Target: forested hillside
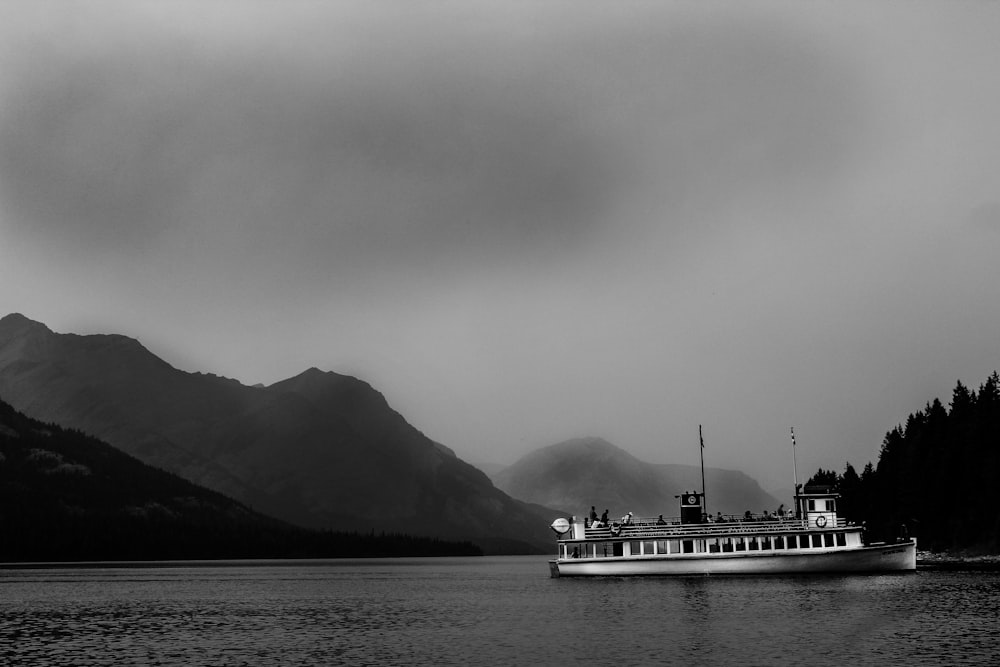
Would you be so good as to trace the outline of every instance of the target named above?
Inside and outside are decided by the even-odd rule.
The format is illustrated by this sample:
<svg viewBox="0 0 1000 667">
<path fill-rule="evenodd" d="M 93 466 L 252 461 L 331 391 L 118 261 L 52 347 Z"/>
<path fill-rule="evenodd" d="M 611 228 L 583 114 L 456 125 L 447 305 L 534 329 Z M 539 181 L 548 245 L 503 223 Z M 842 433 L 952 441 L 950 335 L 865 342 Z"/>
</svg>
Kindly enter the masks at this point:
<svg viewBox="0 0 1000 667">
<path fill-rule="evenodd" d="M 948 409 L 937 399 L 886 434 L 876 467 L 869 463 L 859 475 L 849 463 L 843 474 L 821 470 L 809 481 L 835 484 L 842 495 L 840 510 L 848 519 L 859 523 L 865 521 L 873 539 L 893 537 L 903 530 L 917 537 L 919 548 L 934 550 L 964 550 L 987 553 L 1000 553 L 1000 485 L 997 478 L 1000 473 L 1000 377 L 995 370 L 976 392 L 957 382 Z"/>
<path fill-rule="evenodd" d="M 82 432 L 36 421 L 0 402 L 0 561 L 50 561 L 320 557 L 430 555 L 475 555 L 481 553 L 475 545 L 399 535 L 320 532 L 301 529 L 260 514 L 238 502 L 146 464 Z"/>
</svg>

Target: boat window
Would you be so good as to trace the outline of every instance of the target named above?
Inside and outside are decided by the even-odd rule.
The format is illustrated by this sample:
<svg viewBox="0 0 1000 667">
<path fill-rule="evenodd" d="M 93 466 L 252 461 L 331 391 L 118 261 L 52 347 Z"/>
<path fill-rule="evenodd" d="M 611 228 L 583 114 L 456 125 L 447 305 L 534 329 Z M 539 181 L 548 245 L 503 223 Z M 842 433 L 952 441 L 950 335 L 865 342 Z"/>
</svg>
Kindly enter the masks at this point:
<svg viewBox="0 0 1000 667">
<path fill-rule="evenodd" d="M 815 534 L 811 536 L 812 538 L 812 547 L 822 547 L 822 536 L 818 534 Z"/>
<path fill-rule="evenodd" d="M 656 552 L 659 554 L 669 554 L 668 547 L 668 542 L 665 540 L 660 540 L 656 542 Z"/>
<path fill-rule="evenodd" d="M 612 542 L 613 552 L 613 556 L 619 557 L 623 556 L 623 542 Z"/>
<path fill-rule="evenodd" d="M 682 540 L 682 549 L 683 553 L 694 553 L 694 540 Z"/>
<path fill-rule="evenodd" d="M 733 544 L 731 538 L 722 538 L 722 552 L 733 552 Z"/>
<path fill-rule="evenodd" d="M 766 536 L 761 539 L 761 550 L 769 550 L 772 548 L 771 543 L 771 536 Z"/>
<path fill-rule="evenodd" d="M 745 538 L 741 537 L 735 537 L 734 540 L 734 547 L 735 551 L 746 551 L 747 549 L 746 545 Z"/>
<path fill-rule="evenodd" d="M 824 543 L 826 547 L 830 547 L 834 546 L 834 535 L 830 533 L 824 534 Z"/>
<path fill-rule="evenodd" d="M 836 542 L 837 546 L 846 546 L 846 537 L 845 533 L 836 533 Z"/>
<path fill-rule="evenodd" d="M 703 553 L 707 551 L 706 540 L 703 539 L 695 541 L 695 550 L 699 553 Z"/>
<path fill-rule="evenodd" d="M 816 509 L 816 501 L 811 499 L 809 500 L 808 501 L 808 510 L 811 511 L 815 511 Z"/>
<path fill-rule="evenodd" d="M 708 551 L 711 553 L 716 553 L 720 552 L 720 547 L 718 538 L 707 539 Z"/>
<path fill-rule="evenodd" d="M 645 555 L 650 555 L 654 554 L 654 541 L 644 541 L 642 544 L 643 552 L 641 552 Z"/>
<path fill-rule="evenodd" d="M 611 545 L 607 542 L 603 542 L 595 545 L 596 552 L 598 557 L 607 557 L 612 554 Z"/>
<path fill-rule="evenodd" d="M 798 549 L 798 536 L 794 535 L 787 536 L 787 549 Z"/>
<path fill-rule="evenodd" d="M 780 536 L 776 536 L 773 541 L 773 545 L 774 549 L 780 550 L 785 548 L 784 543 L 784 538 Z"/>
<path fill-rule="evenodd" d="M 827 509 L 832 512 L 836 512 L 836 501 L 834 500 L 829 500 L 827 504 Z"/>
<path fill-rule="evenodd" d="M 641 553 L 640 548 L 640 541 L 629 541 L 630 549 L 630 554 L 633 556 L 639 555 Z"/>
<path fill-rule="evenodd" d="M 680 540 L 669 540 L 669 553 L 673 554 L 680 553 L 681 549 L 680 548 Z"/>
<path fill-rule="evenodd" d="M 753 551 L 757 551 L 760 547 L 758 541 L 756 537 L 752 537 L 749 541 L 749 550 Z"/>
</svg>

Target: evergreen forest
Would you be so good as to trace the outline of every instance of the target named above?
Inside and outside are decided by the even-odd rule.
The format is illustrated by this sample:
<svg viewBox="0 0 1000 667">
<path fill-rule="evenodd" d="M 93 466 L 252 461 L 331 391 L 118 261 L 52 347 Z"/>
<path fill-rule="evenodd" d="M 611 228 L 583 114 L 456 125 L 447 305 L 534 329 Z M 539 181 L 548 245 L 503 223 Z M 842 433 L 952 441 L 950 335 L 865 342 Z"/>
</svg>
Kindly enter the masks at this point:
<svg viewBox="0 0 1000 667">
<path fill-rule="evenodd" d="M 919 549 L 972 554 L 1000 554 L 1000 479 L 1000 377 L 995 370 L 976 392 L 958 382 L 953 391 L 948 409 L 937 398 L 885 435 L 876 467 L 869 462 L 860 474 L 848 463 L 843 473 L 820 469 L 806 484 L 829 484 L 841 494 L 838 512 L 851 522 L 865 523 L 870 540 L 886 540 L 905 534 L 917 537 Z"/>
<path fill-rule="evenodd" d="M 306 530 L 260 514 L 233 499 L 146 464 L 82 432 L 32 420 L 0 400 L 0 562 L 173 560 L 481 555 L 481 549 L 475 544 L 396 534 Z"/>
</svg>

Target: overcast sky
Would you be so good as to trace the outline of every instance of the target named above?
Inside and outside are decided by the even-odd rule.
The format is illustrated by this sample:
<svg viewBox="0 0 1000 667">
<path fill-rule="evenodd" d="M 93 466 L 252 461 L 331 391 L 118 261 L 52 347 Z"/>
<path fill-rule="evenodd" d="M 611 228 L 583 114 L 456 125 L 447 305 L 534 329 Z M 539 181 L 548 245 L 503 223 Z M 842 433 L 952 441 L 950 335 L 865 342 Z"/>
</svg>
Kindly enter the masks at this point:
<svg viewBox="0 0 1000 667">
<path fill-rule="evenodd" d="M 698 424 L 705 425 L 706 465 L 746 470 L 770 489 L 791 479 L 789 426 L 797 428 L 799 474 L 875 461 L 885 432 L 938 396 L 947 404 L 958 379 L 975 389 L 1000 363 L 1000 2 L 342 2 L 31 2 L 0 2 L 0 315 L 18 311 L 62 333 L 126 333 L 178 368 L 270 384 L 313 366 L 365 378 L 415 426 L 471 462 L 510 463 L 535 448 L 576 436 L 599 435 L 651 462 L 698 463 Z"/>
</svg>

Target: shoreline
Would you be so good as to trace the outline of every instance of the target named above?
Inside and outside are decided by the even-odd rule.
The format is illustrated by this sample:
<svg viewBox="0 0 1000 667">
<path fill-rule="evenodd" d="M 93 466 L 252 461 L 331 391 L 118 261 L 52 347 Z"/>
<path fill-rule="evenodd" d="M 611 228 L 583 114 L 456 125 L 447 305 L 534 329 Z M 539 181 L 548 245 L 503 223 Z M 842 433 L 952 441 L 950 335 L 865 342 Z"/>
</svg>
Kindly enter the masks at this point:
<svg viewBox="0 0 1000 667">
<path fill-rule="evenodd" d="M 1000 555 L 983 555 L 969 556 L 946 552 L 917 551 L 917 569 L 925 571 L 1000 571 Z"/>
</svg>

